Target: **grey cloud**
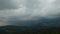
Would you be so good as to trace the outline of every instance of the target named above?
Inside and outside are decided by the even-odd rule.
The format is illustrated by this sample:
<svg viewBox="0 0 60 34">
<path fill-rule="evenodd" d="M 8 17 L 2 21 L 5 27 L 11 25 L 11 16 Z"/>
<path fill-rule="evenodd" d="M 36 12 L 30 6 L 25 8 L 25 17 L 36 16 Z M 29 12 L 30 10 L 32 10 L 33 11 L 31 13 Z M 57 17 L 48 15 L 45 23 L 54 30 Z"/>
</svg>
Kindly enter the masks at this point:
<svg viewBox="0 0 60 34">
<path fill-rule="evenodd" d="M 5 10 L 0 10 L 0 19 L 3 23 L 6 23 L 11 25 L 12 24 L 12 25 L 31 25 L 31 24 L 35 24 L 35 25 L 37 24 L 40 23 L 41 26 L 41 23 L 43 24 L 43 23 L 48 25 L 48 23 L 51 24 L 51 23 L 54 23 L 56 21 L 55 25 L 57 22 L 59 22 L 58 17 L 60 17 L 60 9 L 59 9 L 60 7 L 58 5 L 60 5 L 59 3 L 58 5 L 56 3 L 53 2 L 58 2 L 58 0 L 55 1 L 55 0 L 52 1 L 52 0 L 47 1 L 47 0 L 22 0 L 22 2 L 20 4 L 12 1 L 17 1 L 17 0 L 0 0 L 0 3 L 1 5 L 0 6 L 1 6 L 1 9 L 5 9 Z M 56 18 L 58 21 L 56 21 Z M 21 8 L 19 6 L 21 6 Z M 46 21 L 47 23 L 45 23 Z M 39 22 L 42 21 L 42 22 Z M 54 22 L 51 21 L 54 21 Z M 17 9 L 17 8 L 19 8 Z M 25 21 L 23 22 L 23 21 Z M 19 0 L 20 1 L 20 0 Z M 1 3 L 2 3 L 2 4 Z M 57 6 L 58 6 L 58 7 Z M 60 18 L 59 18 L 60 19 Z M 55 20 L 54 20 L 55 19 Z M 49 21 L 48 21 L 49 20 Z M 47 21 L 48 21 L 48 22 Z"/>
<path fill-rule="evenodd" d="M 18 7 L 19 5 L 18 1 L 13 1 L 15 0 L 11 1 L 13 0 L 0 0 L 0 10 L 5 9 L 16 9 L 20 7 Z"/>
</svg>

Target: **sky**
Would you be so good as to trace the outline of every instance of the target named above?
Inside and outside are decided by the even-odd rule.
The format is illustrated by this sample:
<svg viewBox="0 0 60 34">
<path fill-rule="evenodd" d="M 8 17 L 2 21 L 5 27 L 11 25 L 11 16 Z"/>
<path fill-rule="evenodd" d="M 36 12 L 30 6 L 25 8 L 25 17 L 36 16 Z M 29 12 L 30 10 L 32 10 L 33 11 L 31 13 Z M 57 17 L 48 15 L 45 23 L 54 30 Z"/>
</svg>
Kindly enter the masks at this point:
<svg viewBox="0 0 60 34">
<path fill-rule="evenodd" d="M 9 25 L 21 25 L 21 24 L 25 26 L 25 25 L 29 24 L 27 25 L 31 24 L 30 25 L 32 24 L 28 22 L 29 23 L 24 22 L 20 22 L 22 21 L 35 20 L 40 20 L 41 21 L 42 16 L 44 21 L 44 18 L 48 19 L 51 20 L 49 19 L 54 20 L 55 18 L 55 21 L 58 17 L 60 20 L 60 0 L 0 0 L 0 26 Z M 34 22 L 33 24 L 35 24 Z M 58 22 L 58 21 L 57 20 L 57 22 Z M 50 22 L 49 21 L 49 23 L 50 23 Z M 45 22 L 45 24 L 46 24 L 46 23 Z M 56 23 L 55 22 L 55 24 L 56 24 Z M 48 25 L 48 24 L 47 23 L 47 25 Z"/>
</svg>

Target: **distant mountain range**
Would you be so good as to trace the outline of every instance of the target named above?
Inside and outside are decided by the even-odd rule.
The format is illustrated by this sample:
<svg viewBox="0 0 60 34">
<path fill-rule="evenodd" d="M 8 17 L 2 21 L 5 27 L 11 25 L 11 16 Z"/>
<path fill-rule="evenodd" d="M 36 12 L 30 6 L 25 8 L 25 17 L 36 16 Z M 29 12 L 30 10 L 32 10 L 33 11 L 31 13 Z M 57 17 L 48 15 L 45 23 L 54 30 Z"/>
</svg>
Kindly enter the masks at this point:
<svg viewBox="0 0 60 34">
<path fill-rule="evenodd" d="M 7 33 L 5 32 L 15 32 L 13 33 L 18 32 L 31 32 L 32 31 L 33 32 L 42 31 L 46 32 L 44 31 L 47 30 L 50 32 L 52 31 L 57 32 L 53 30 L 56 30 L 57 26 L 59 30 L 60 26 L 60 18 L 51 19 L 45 18 L 41 18 L 43 19 L 33 20 L 25 20 L 23 21 L 14 19 L 16 20 L 14 21 L 11 20 L 10 22 L 18 25 L 12 25 L 0 26 L 0 30 L 1 34 L 3 32 Z M 23 26 L 22 27 L 22 25 L 23 25 Z M 24 25 L 25 25 L 25 26 L 24 27 Z"/>
<path fill-rule="evenodd" d="M 9 21 L 7 22 L 9 22 L 13 25 L 24 26 L 60 26 L 60 17 L 58 18 L 53 18 L 55 19 L 51 18 L 53 19 L 46 18 L 42 18 L 44 17 L 40 18 L 37 20 L 19 20 L 15 18 L 7 20 Z"/>
</svg>

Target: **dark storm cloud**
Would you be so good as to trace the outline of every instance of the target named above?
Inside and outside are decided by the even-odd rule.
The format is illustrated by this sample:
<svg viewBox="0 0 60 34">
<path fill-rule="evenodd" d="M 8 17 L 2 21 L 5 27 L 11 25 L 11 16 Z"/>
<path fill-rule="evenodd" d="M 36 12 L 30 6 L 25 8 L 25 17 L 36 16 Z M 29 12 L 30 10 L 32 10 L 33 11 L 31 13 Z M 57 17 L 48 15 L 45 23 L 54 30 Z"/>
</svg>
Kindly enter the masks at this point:
<svg viewBox="0 0 60 34">
<path fill-rule="evenodd" d="M 60 6 L 59 6 L 60 4 L 57 3 L 60 2 L 59 0 L 0 0 L 0 3 L 1 5 L 0 5 L 0 19 L 1 21 L 0 20 L 1 24 L 5 25 L 4 24 L 8 24 L 8 25 L 20 25 L 20 26 L 25 26 L 25 25 L 28 25 L 29 26 L 29 25 L 37 25 L 37 24 L 40 24 L 40 25 L 56 25 L 57 24 L 58 26 L 59 22 L 60 22 L 59 20 L 60 20 Z M 18 2 L 18 1 L 20 1 Z M 19 2 L 21 2 L 19 3 Z M 22 7 L 20 8 L 20 7 Z M 3 9 L 1 10 L 1 9 Z M 17 1 L 17 2 L 16 1 Z"/>
</svg>

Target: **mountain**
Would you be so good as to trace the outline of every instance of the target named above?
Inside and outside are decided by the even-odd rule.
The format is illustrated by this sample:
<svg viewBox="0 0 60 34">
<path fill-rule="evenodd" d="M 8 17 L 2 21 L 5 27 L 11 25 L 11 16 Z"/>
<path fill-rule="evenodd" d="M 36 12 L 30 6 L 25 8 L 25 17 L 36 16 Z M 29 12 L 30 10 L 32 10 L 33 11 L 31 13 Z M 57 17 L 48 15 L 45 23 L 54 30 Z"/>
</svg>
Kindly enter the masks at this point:
<svg viewBox="0 0 60 34">
<path fill-rule="evenodd" d="M 13 25 L 24 26 L 60 26 L 60 17 L 58 18 L 53 18 L 51 19 L 42 17 L 36 20 L 20 20 L 16 18 L 9 19 L 8 22 Z"/>
<path fill-rule="evenodd" d="M 6 33 L 7 34 L 7 33 L 10 34 L 10 33 L 13 34 L 18 34 L 16 33 L 20 34 L 60 34 L 60 18 L 49 19 L 47 18 L 41 18 L 37 20 L 22 20 L 24 21 L 16 19 L 12 20 L 9 20 L 9 22 L 16 24 L 18 25 L 10 25 L 4 26 L 0 26 L 0 30 L 1 34 L 5 34 Z M 23 25 L 23 26 L 22 27 L 22 25 Z M 57 32 L 58 33 L 56 33 L 56 32 Z M 4 33 L 3 33 L 3 32 L 4 32 Z"/>
</svg>

